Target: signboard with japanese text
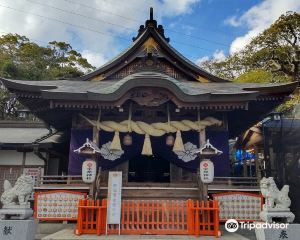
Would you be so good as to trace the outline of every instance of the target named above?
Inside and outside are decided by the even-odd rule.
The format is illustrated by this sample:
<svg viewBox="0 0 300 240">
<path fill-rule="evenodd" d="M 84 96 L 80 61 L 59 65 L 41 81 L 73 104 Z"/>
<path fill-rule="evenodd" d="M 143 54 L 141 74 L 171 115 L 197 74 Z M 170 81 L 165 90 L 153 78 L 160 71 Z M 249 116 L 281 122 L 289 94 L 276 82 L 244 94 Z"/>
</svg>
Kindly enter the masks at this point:
<svg viewBox="0 0 300 240">
<path fill-rule="evenodd" d="M 108 191 L 108 197 L 107 220 L 107 224 L 120 224 L 121 214 L 121 201 L 122 181 L 122 172 L 112 171 L 109 172 Z"/>
<path fill-rule="evenodd" d="M 200 173 L 201 181 L 204 183 L 209 183 L 213 182 L 214 176 L 214 166 L 213 162 L 207 159 L 200 161 Z"/>
<path fill-rule="evenodd" d="M 229 219 L 235 219 L 238 221 L 260 221 L 260 214 L 262 207 L 263 202 L 263 198 L 260 194 L 256 194 L 243 192 L 226 192 L 224 193 L 213 194 L 213 199 L 218 201 L 219 209 L 219 217 L 220 221 L 225 221 Z"/>
<path fill-rule="evenodd" d="M 35 197 L 34 212 L 35 219 L 44 220 L 77 220 L 78 207 L 78 203 L 79 199 L 83 199 L 86 197 L 86 193 L 74 192 L 76 191 L 58 190 L 53 191 L 41 192 L 35 193 Z"/>
<path fill-rule="evenodd" d="M 87 183 L 91 183 L 95 181 L 97 168 L 97 165 L 95 160 L 87 160 L 83 162 L 82 167 L 82 178 L 83 182 Z"/>
</svg>

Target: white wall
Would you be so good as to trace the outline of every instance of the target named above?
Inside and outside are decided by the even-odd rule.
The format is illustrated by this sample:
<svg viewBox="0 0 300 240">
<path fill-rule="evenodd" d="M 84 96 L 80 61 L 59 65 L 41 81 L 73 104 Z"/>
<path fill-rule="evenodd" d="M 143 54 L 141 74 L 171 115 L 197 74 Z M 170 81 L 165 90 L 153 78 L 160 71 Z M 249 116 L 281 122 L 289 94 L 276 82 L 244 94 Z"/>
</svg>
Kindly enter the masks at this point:
<svg viewBox="0 0 300 240">
<path fill-rule="evenodd" d="M 18 152 L 14 150 L 0 150 L 0 165 L 22 165 L 23 156 L 23 152 Z M 37 156 L 32 152 L 26 152 L 26 156 L 25 165 L 37 165 L 42 166 L 44 165 L 44 161 Z"/>
</svg>

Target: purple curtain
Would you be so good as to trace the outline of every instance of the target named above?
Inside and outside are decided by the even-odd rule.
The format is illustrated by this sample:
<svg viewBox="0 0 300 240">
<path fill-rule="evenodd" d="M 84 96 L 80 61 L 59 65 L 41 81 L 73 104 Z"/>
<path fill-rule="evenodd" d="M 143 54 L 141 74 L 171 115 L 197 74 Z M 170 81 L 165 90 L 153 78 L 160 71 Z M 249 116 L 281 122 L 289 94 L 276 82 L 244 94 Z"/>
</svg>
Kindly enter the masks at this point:
<svg viewBox="0 0 300 240">
<path fill-rule="evenodd" d="M 71 129 L 71 135 L 69 153 L 68 173 L 70 175 L 80 175 L 81 173 L 82 164 L 85 159 L 85 157 L 83 157 L 76 153 L 74 153 L 74 150 L 78 149 L 82 144 L 86 142 L 86 138 L 92 139 L 93 132 L 92 129 Z"/>
<path fill-rule="evenodd" d="M 169 161 L 178 166 L 192 172 L 196 172 L 199 165 L 199 161 L 198 157 L 194 158 L 190 157 L 189 153 L 178 155 L 172 151 L 172 147 L 166 145 L 166 135 L 159 137 L 151 137 L 151 141 L 153 153 L 166 160 Z M 207 131 L 207 137 L 214 146 L 223 151 L 222 155 L 212 159 L 215 165 L 215 176 L 226 176 L 230 174 L 228 147 L 228 133 L 223 131 Z M 113 161 L 106 159 L 102 156 L 98 156 L 97 160 L 98 166 L 101 166 L 103 170 L 111 169 L 125 161 L 127 161 L 141 154 L 144 140 L 144 136 L 135 133 L 131 133 L 133 145 L 129 146 L 123 145 L 122 141 L 126 133 L 120 133 L 121 142 L 124 153 L 119 156 L 113 156 L 117 159 Z M 81 156 L 74 152 L 74 150 L 80 147 L 86 140 L 86 138 L 92 139 L 92 129 L 71 129 L 71 135 L 68 171 L 70 175 L 76 175 L 81 174 L 81 166 L 86 157 Z M 186 132 L 182 132 L 182 137 L 184 144 L 188 144 L 189 147 L 194 149 L 199 147 L 199 133 L 195 131 L 190 131 Z M 105 144 L 113 139 L 114 133 L 100 131 L 99 136 L 99 148 L 104 147 L 105 149 Z M 109 150 L 105 151 L 109 155 Z M 106 158 L 110 158 L 107 155 Z"/>
<path fill-rule="evenodd" d="M 211 144 L 215 147 L 224 152 L 219 156 L 214 157 L 210 160 L 214 163 L 215 175 L 215 176 L 219 176 L 221 177 L 226 176 L 230 176 L 230 169 L 229 148 L 229 138 L 228 131 L 207 130 L 206 133 L 206 138 L 209 139 Z"/>
</svg>

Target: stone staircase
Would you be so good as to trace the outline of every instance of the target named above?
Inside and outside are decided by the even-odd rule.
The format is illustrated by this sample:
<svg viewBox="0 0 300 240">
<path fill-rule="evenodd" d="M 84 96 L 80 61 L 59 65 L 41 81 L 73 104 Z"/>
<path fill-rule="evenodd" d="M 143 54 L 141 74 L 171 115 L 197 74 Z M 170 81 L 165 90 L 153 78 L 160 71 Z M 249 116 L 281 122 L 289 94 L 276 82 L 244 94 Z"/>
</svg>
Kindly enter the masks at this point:
<svg viewBox="0 0 300 240">
<path fill-rule="evenodd" d="M 190 183 L 159 183 L 128 183 L 122 187 L 122 199 L 145 199 L 168 200 L 178 200 L 195 199 L 199 199 L 199 191 L 196 184 Z M 100 189 L 100 198 L 107 198 L 107 186 L 102 186 Z"/>
</svg>

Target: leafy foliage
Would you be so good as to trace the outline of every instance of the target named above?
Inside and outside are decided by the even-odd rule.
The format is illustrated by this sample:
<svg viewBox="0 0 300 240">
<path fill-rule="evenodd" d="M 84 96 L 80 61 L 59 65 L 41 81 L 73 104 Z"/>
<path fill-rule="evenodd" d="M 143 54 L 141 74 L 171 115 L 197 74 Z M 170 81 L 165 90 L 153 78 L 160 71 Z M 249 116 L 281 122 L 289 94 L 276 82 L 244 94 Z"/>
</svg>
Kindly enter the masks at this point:
<svg viewBox="0 0 300 240">
<path fill-rule="evenodd" d="M 271 73 L 261 69 L 256 69 L 258 70 L 251 70 L 248 72 L 241 75 L 234 80 L 235 82 L 242 83 L 265 83 L 272 82 L 272 75 Z"/>
<path fill-rule="evenodd" d="M 6 78 L 29 80 L 45 80 L 71 78 L 78 77 L 95 69 L 82 55 L 73 49 L 70 44 L 63 42 L 52 41 L 45 47 L 30 41 L 25 36 L 21 36 L 17 34 L 8 34 L 0 37 L 0 76 Z M 0 88 L 0 118 L 16 117 L 16 111 L 20 106 L 18 102 L 8 94 L 4 88 Z"/>
<path fill-rule="evenodd" d="M 28 38 L 15 34 L 8 34 L 0 37 L 0 76 L 4 77 L 17 79 L 36 80 L 54 79 L 63 78 L 71 78 L 81 76 L 84 72 L 88 72 L 94 69 L 92 65 L 76 51 L 72 48 L 70 44 L 63 42 L 52 41 L 45 47 L 37 45 L 36 43 L 30 42 Z"/>
<path fill-rule="evenodd" d="M 270 82 L 277 83 L 282 82 L 299 81 L 300 73 L 299 69 L 300 57 L 300 14 L 296 12 L 288 12 L 280 16 L 272 25 L 257 36 L 242 50 L 229 56 L 223 61 L 209 60 L 201 64 L 202 67 L 216 75 L 236 82 L 245 82 L 266 83 Z M 298 102 L 294 100 L 292 105 L 290 100 L 286 105 L 281 106 L 279 110 L 284 111 L 288 111 Z M 292 99 L 298 99 L 298 96 L 293 96 Z"/>
</svg>

